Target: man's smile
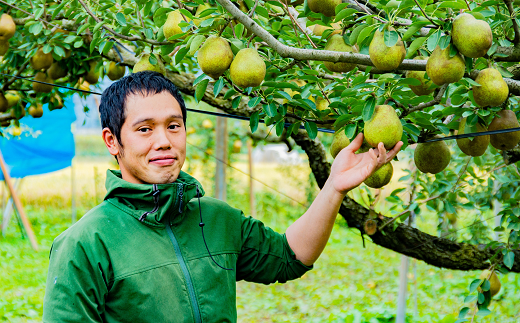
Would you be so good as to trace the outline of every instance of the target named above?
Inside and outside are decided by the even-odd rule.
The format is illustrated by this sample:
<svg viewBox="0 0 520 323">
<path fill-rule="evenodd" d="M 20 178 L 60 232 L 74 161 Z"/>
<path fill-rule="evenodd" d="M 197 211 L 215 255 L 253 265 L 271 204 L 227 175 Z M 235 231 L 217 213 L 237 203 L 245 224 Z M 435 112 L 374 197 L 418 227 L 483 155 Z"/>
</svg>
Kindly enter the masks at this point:
<svg viewBox="0 0 520 323">
<path fill-rule="evenodd" d="M 171 155 L 159 155 L 161 156 L 156 156 L 151 158 L 149 162 L 154 165 L 161 166 L 166 166 L 171 165 L 178 159 Z"/>
</svg>

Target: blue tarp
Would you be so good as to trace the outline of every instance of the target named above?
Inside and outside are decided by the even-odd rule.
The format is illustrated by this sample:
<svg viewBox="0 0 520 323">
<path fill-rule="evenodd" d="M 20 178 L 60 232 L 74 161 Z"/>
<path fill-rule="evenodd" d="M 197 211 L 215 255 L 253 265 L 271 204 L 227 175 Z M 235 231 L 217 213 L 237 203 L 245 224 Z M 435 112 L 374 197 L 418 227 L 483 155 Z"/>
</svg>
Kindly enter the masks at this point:
<svg viewBox="0 0 520 323">
<path fill-rule="evenodd" d="M 74 104 L 71 97 L 64 100 L 64 108 L 51 111 L 50 112 L 45 104 L 42 118 L 34 118 L 27 114 L 20 122 L 22 129 L 32 129 L 29 131 L 24 131 L 21 136 L 8 139 L 0 136 L 0 150 L 9 169 L 11 177 L 20 178 L 31 175 L 43 174 L 55 171 L 71 166 L 71 161 L 75 154 L 75 147 L 73 135 L 71 131 L 71 125 L 76 119 L 74 112 Z M 3 175 L 0 171 L 0 180 L 3 180 Z"/>
</svg>

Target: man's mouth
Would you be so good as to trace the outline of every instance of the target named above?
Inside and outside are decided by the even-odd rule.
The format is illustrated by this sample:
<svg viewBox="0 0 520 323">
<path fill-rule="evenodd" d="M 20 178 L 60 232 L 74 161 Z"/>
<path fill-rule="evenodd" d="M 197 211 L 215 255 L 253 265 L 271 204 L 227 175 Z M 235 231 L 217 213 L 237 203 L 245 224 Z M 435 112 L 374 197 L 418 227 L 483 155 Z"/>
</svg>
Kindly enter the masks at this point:
<svg viewBox="0 0 520 323">
<path fill-rule="evenodd" d="M 161 166 L 166 166 L 171 165 L 175 162 L 176 158 L 172 156 L 168 155 L 169 156 L 159 156 L 151 158 L 149 162 L 154 165 Z"/>
</svg>

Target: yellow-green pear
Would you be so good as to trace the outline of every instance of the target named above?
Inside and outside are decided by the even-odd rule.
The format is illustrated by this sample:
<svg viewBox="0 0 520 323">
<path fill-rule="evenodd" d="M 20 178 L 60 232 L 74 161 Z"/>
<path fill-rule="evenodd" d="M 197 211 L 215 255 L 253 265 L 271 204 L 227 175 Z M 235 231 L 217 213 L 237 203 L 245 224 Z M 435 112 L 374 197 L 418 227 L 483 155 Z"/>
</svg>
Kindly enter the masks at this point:
<svg viewBox="0 0 520 323">
<path fill-rule="evenodd" d="M 108 68 L 107 75 L 109 79 L 113 81 L 117 80 L 121 78 L 125 75 L 126 67 L 115 62 L 111 61 Z"/>
<path fill-rule="evenodd" d="M 0 92 L 0 112 L 6 112 L 8 110 L 9 106 L 8 101 L 4 95 L 4 94 Z"/>
<path fill-rule="evenodd" d="M 62 67 L 61 67 L 59 62 L 54 62 L 47 70 L 47 72 L 48 76 L 54 80 L 56 80 L 66 76 L 67 75 L 67 71 Z"/>
<path fill-rule="evenodd" d="M 473 15 L 467 13 L 463 13 L 458 15 L 453 22 L 452 33 L 452 39 L 454 44 L 460 52 L 466 57 L 475 58 L 483 57 L 487 52 L 491 46 L 493 41 L 493 37 L 491 29 L 489 25 L 486 21 L 476 19 Z"/>
<path fill-rule="evenodd" d="M 388 184 L 390 181 L 392 177 L 393 173 L 393 167 L 391 163 L 392 162 L 389 162 L 384 164 L 364 181 L 365 184 L 370 187 L 373 188 L 377 189 L 382 187 Z"/>
<path fill-rule="evenodd" d="M 38 103 L 36 106 L 32 105 L 30 107 L 28 111 L 29 114 L 34 118 L 38 118 L 42 117 L 43 113 L 43 109 L 41 104 Z"/>
<path fill-rule="evenodd" d="M 414 161 L 416 166 L 421 172 L 435 174 L 440 172 L 444 170 L 448 165 L 451 159 L 451 155 L 448 145 L 443 141 L 434 141 L 436 142 L 421 143 L 417 144 L 414 154 Z M 439 138 L 439 136 L 435 136 L 435 138 Z"/>
<path fill-rule="evenodd" d="M 318 24 L 314 25 L 312 28 L 313 34 L 317 36 L 322 36 L 324 31 L 330 29 L 332 29 L 333 30 L 329 37 L 336 34 L 340 34 L 342 30 L 341 25 L 338 23 L 332 23 L 331 26 L 326 26 Z"/>
<path fill-rule="evenodd" d="M 482 107 L 490 106 L 494 107 L 499 106 L 508 98 L 509 92 L 509 88 L 499 71 L 493 68 L 486 68 L 480 72 L 475 80 L 481 86 L 473 86 L 473 96 L 476 103 Z"/>
<path fill-rule="evenodd" d="M 230 66 L 230 76 L 233 83 L 241 88 L 254 87 L 258 86 L 263 82 L 266 72 L 266 67 L 265 63 L 258 53 L 255 48 L 244 48 L 239 51 Z"/>
<path fill-rule="evenodd" d="M 198 52 L 197 59 L 199 66 L 204 73 L 210 76 L 214 79 L 218 79 L 230 66 L 233 60 L 233 53 L 227 40 L 221 37 L 210 36 L 202 46 Z"/>
<path fill-rule="evenodd" d="M 490 283 L 490 289 L 491 297 L 495 296 L 500 290 L 501 288 L 501 283 L 497 275 L 494 270 L 490 277 L 490 273 L 489 270 L 484 270 L 481 274 L 479 278 L 482 279 L 488 279 Z"/>
<path fill-rule="evenodd" d="M 489 132 L 490 131 L 505 129 L 516 128 L 520 127 L 519 122 L 514 112 L 510 110 L 503 110 L 498 112 L 496 117 L 493 119 L 488 128 Z M 516 131 L 514 132 L 510 132 L 490 135 L 490 142 L 493 147 L 499 150 L 506 150 L 513 149 L 520 141 L 520 131 Z"/>
<path fill-rule="evenodd" d="M 97 62 L 98 61 L 92 60 L 90 61 L 89 62 L 89 69 L 87 73 L 85 74 L 84 79 L 91 84 L 95 84 L 98 82 L 99 78 L 99 72 L 100 71 L 96 70 Z"/>
<path fill-rule="evenodd" d="M 440 86 L 447 83 L 453 83 L 459 81 L 463 77 L 465 70 L 465 61 L 459 52 L 454 57 L 450 58 L 449 55 L 451 45 L 443 50 L 438 46 L 435 49 L 427 62 L 426 71 L 433 83 Z"/>
<path fill-rule="evenodd" d="M 9 48 L 9 43 L 6 39 L 5 41 L 0 41 L 0 56 L 4 56 L 8 50 Z"/>
<path fill-rule="evenodd" d="M 412 71 L 410 70 L 406 72 L 406 78 L 414 78 L 420 81 L 422 85 L 409 85 L 409 86 L 413 93 L 419 96 L 432 94 L 431 93 L 435 90 L 430 88 L 432 85 L 432 81 L 426 79 L 426 72 L 424 71 Z M 421 56 L 419 56 L 414 58 L 416 60 L 425 60 L 428 58 Z"/>
<path fill-rule="evenodd" d="M 36 82 L 33 82 L 33 90 L 36 92 L 48 93 L 52 91 L 53 87 L 52 85 L 49 85 Z M 48 77 L 46 73 L 42 72 L 39 72 L 35 75 L 34 80 L 53 84 L 55 82 L 49 77 Z"/>
<path fill-rule="evenodd" d="M 10 15 L 4 13 L 0 18 L 0 40 L 2 41 L 6 41 L 14 36 L 14 35 L 16 31 L 16 25 L 13 19 Z"/>
<path fill-rule="evenodd" d="M 342 35 L 336 34 L 330 37 L 325 46 L 324 50 L 347 52 L 353 52 L 354 50 L 352 46 L 346 44 Z M 330 71 L 341 73 L 350 71 L 356 67 L 356 64 L 352 63 L 338 62 L 337 63 L 325 61 L 324 64 Z"/>
<path fill-rule="evenodd" d="M 175 35 L 182 34 L 183 32 L 179 24 L 182 20 L 183 21 L 189 22 L 190 20 L 188 17 L 184 18 L 179 10 L 174 10 L 168 14 L 167 20 L 165 22 L 163 26 L 163 31 L 164 35 L 167 40 L 171 37 Z M 184 38 L 186 36 L 184 36 L 180 38 Z"/>
<path fill-rule="evenodd" d="M 31 58 L 30 62 L 32 67 L 36 70 L 47 69 L 51 66 L 54 61 L 54 60 L 51 53 L 50 52 L 46 54 L 44 53 L 42 48 L 39 48 L 36 52 Z"/>
<path fill-rule="evenodd" d="M 336 6 L 337 6 L 343 2 L 340 0 L 307 0 L 307 4 L 310 10 L 316 13 L 321 13 L 326 16 L 329 17 L 335 16 L 335 10 Z"/>
<path fill-rule="evenodd" d="M 157 64 L 154 65 L 150 63 L 149 58 L 150 58 L 150 54 L 144 54 L 136 64 L 134 65 L 133 69 L 133 73 L 135 73 L 148 70 L 149 71 L 153 71 L 158 72 L 164 75 L 166 74 L 166 70 L 163 63 L 160 58 L 156 54 L 155 56 L 157 59 Z"/>
<path fill-rule="evenodd" d="M 456 140 L 458 146 L 464 154 L 475 157 L 483 155 L 487 149 L 490 141 L 490 135 L 484 135 L 482 136 L 478 136 L 471 138 L 460 138 Z M 458 134 L 464 134 L 467 118 L 463 118 L 460 123 L 459 126 Z M 479 123 L 477 123 L 477 132 L 483 132 L 487 131 L 486 126 Z"/>
<path fill-rule="evenodd" d="M 346 136 L 345 132 L 345 128 L 340 128 L 342 129 L 337 130 L 334 134 L 332 143 L 330 147 L 330 153 L 333 158 L 336 158 L 337 154 L 344 148 L 348 146 L 350 143 L 350 139 Z"/>
<path fill-rule="evenodd" d="M 8 108 L 10 108 L 14 106 L 20 101 L 20 97 L 18 93 L 15 91 L 8 91 L 5 93 L 5 97 L 7 100 L 8 104 Z"/>
<path fill-rule="evenodd" d="M 401 140 L 403 133 L 403 127 L 393 107 L 389 105 L 380 105 L 375 107 L 374 112 L 370 120 L 365 123 L 364 134 L 366 141 L 374 148 L 378 146 L 379 142 L 382 142 L 387 150 L 391 149 Z"/>
<path fill-rule="evenodd" d="M 400 36 L 399 37 L 397 42 L 394 46 L 390 47 L 387 46 L 384 41 L 384 31 L 382 32 L 377 29 L 371 42 L 369 46 L 369 56 L 375 67 L 382 71 L 391 71 L 397 69 L 406 56 L 406 50 Z M 394 27 L 389 27 L 388 30 L 395 31 Z"/>
<path fill-rule="evenodd" d="M 199 17 L 200 14 L 204 11 L 213 7 L 208 3 L 204 3 L 206 4 L 199 5 L 196 11 L 195 16 L 195 17 Z M 211 17 L 210 15 L 209 15 L 202 18 L 194 18 L 194 20 L 193 20 L 196 26 L 199 26 L 201 22 Z"/>
</svg>

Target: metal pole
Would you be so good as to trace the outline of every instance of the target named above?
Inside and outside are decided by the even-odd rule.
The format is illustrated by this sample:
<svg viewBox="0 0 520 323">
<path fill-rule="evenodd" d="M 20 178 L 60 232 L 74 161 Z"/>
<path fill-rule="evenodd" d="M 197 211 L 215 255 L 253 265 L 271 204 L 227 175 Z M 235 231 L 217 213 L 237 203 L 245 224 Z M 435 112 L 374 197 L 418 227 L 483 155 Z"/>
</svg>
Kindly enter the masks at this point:
<svg viewBox="0 0 520 323">
<path fill-rule="evenodd" d="M 250 140 L 248 140 L 247 143 L 248 151 L 249 173 L 249 194 L 250 210 L 250 214 L 252 217 L 256 217 L 255 198 L 254 194 L 253 179 L 253 166 L 252 149 L 252 145 Z"/>
<path fill-rule="evenodd" d="M 2 230 L 2 234 L 5 238 L 5 236 L 7 232 L 7 228 L 13 212 L 14 211 L 13 206 L 13 201 L 12 197 L 8 197 L 8 200 L 5 207 L 3 213 Z M 14 182 L 14 189 L 18 191 L 20 189 L 21 185 L 22 179 L 15 179 Z"/>
<path fill-rule="evenodd" d="M 221 117 L 217 117 L 216 128 L 216 155 L 217 159 L 216 163 L 215 184 L 215 197 L 225 202 L 226 198 L 226 165 L 222 161 L 227 161 L 227 155 L 228 147 L 227 143 L 228 139 L 227 126 L 227 118 Z"/>
</svg>

